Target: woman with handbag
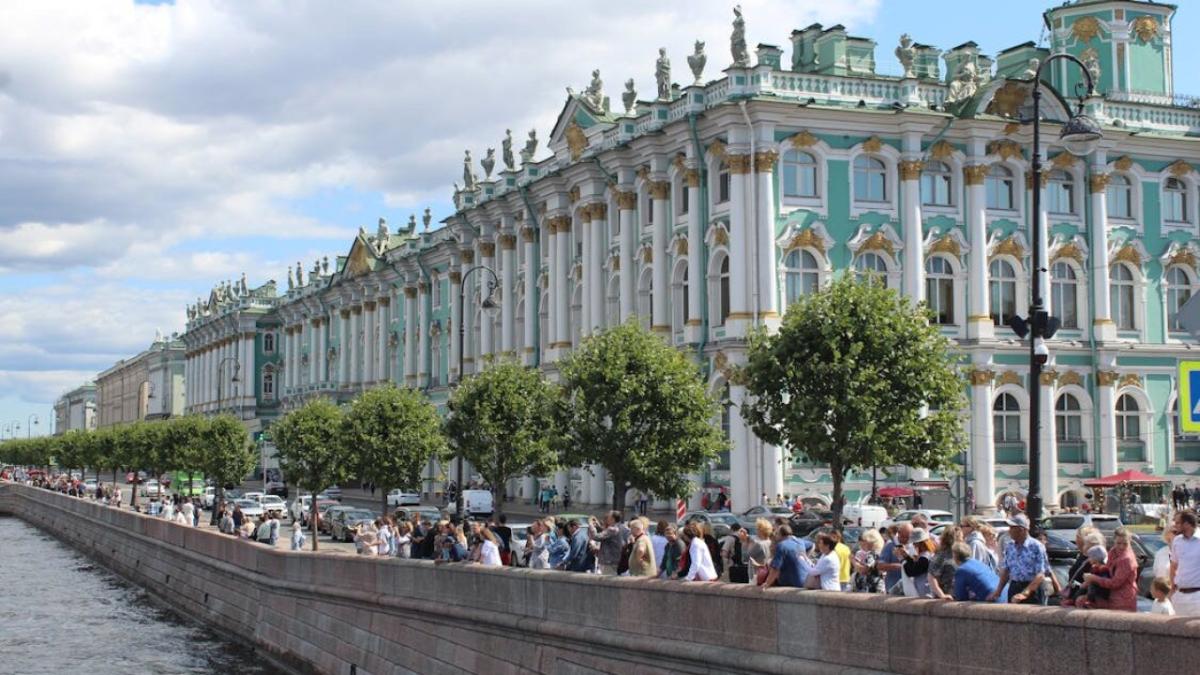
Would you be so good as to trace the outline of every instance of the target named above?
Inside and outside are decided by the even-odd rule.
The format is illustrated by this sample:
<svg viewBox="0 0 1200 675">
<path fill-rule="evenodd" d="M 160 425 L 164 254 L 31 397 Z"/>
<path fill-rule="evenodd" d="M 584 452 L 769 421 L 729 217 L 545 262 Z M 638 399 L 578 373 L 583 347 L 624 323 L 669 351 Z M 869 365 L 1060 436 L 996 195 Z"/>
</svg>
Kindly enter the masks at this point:
<svg viewBox="0 0 1200 675">
<path fill-rule="evenodd" d="M 748 561 L 748 572 L 753 572 L 755 585 L 761 585 L 769 573 L 772 556 L 772 538 L 774 531 L 772 524 L 765 518 L 758 518 L 755 523 L 756 535 L 749 548 Z"/>
</svg>

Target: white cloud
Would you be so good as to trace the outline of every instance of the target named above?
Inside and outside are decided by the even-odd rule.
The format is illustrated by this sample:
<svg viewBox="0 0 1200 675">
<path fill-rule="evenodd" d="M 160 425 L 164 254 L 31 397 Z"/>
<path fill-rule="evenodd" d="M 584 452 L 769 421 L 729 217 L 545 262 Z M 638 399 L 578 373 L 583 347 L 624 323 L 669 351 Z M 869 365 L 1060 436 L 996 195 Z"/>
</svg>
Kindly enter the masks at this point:
<svg viewBox="0 0 1200 675">
<path fill-rule="evenodd" d="M 283 3 L 195 0 L 160 6 L 135 5 L 131 0 L 44 1 L 0 4 L 5 39 L 0 42 L 0 271 L 9 279 L 58 272 L 63 283 L 26 289 L 30 302 L 0 298 L 0 371 L 10 372 L 113 360 L 143 347 L 157 326 L 180 329 L 183 306 L 218 281 L 248 271 L 252 281 L 280 276 L 299 245 L 305 259 L 340 252 L 359 222 L 329 222 L 345 211 L 294 206 L 315 194 L 342 189 L 377 195 L 384 207 L 411 212 L 446 201 L 465 147 L 481 158 L 485 147 L 498 147 L 506 127 L 519 139 L 535 126 L 543 145 L 569 85 L 581 89 L 598 66 L 615 103 L 624 80 L 632 75 L 643 98 L 651 96 L 657 47 L 666 46 L 678 82 L 691 82 L 686 60 L 695 39 L 707 41 L 707 78 L 717 78 L 729 59 L 730 2 L 647 3 L 641 0 L 486 2 L 329 2 L 310 0 Z M 748 40 L 787 46 L 789 32 L 815 21 L 856 25 L 875 16 L 878 0 L 745 0 Z M 28 380 L 10 381 L 30 392 Z M 375 213 L 354 216 L 369 224 Z M 324 239 L 323 251 L 308 248 Z"/>
</svg>

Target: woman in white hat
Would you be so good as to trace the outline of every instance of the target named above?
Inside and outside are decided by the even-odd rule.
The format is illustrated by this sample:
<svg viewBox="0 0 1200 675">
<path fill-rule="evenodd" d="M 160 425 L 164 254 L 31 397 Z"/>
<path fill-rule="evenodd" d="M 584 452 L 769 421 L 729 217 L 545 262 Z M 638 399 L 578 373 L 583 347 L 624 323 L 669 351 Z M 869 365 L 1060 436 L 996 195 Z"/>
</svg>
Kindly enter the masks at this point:
<svg viewBox="0 0 1200 675">
<path fill-rule="evenodd" d="M 932 597 L 932 593 L 928 579 L 930 564 L 936 552 L 936 545 L 926 529 L 917 528 L 912 531 L 908 545 L 896 548 L 896 553 L 900 556 L 902 563 L 902 586 L 906 597 Z"/>
</svg>

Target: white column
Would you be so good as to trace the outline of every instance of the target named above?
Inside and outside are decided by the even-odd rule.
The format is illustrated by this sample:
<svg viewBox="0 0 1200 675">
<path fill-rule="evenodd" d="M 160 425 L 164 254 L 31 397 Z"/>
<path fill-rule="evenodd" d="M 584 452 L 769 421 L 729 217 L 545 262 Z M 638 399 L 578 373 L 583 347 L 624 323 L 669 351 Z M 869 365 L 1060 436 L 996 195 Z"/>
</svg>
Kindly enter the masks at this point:
<svg viewBox="0 0 1200 675">
<path fill-rule="evenodd" d="M 388 359 L 388 343 L 390 324 L 391 298 L 387 294 L 379 298 L 377 302 L 376 328 L 374 337 L 376 346 L 376 382 L 386 382 L 390 380 L 390 371 Z"/>
<path fill-rule="evenodd" d="M 564 495 L 567 495 L 570 487 L 569 473 L 566 469 L 555 471 L 553 479 L 554 485 L 559 495 L 560 501 Z"/>
<path fill-rule="evenodd" d="M 995 480 L 995 459 L 992 417 L 992 385 L 994 373 L 987 370 L 975 370 L 970 372 L 971 388 L 971 411 L 970 470 L 974 477 L 974 495 L 977 508 L 991 509 L 996 495 Z"/>
<path fill-rule="evenodd" d="M 473 283 L 477 285 L 477 278 L 482 272 L 477 271 L 468 278 L 467 274 L 474 265 L 475 255 L 472 249 L 468 248 L 461 251 L 461 267 L 463 277 L 461 281 L 467 284 L 463 320 L 465 334 L 463 338 L 465 342 L 463 350 L 463 362 L 461 366 L 461 372 L 465 375 L 475 372 L 476 355 L 475 350 L 475 311 L 478 306 L 474 299 L 474 293 L 469 285 Z"/>
<path fill-rule="evenodd" d="M 480 313 L 480 339 L 479 354 L 486 356 L 493 354 L 495 342 L 494 337 L 495 323 L 490 313 L 485 310 Z M 496 268 L 495 259 L 495 242 L 479 242 L 479 248 L 481 264 L 493 270 Z M 480 296 L 481 300 L 487 297 L 488 286 L 492 281 L 492 277 L 485 271 L 476 272 L 476 281 L 480 290 Z M 506 305 L 509 300 L 506 293 L 501 299 Z M 483 364 L 479 364 L 482 369 Z"/>
<path fill-rule="evenodd" d="M 968 237 L 971 248 L 969 255 L 968 276 L 968 338 L 991 338 L 994 334 L 994 328 L 990 315 L 988 295 L 988 262 L 986 222 L 986 201 L 985 180 L 988 169 L 987 164 L 977 164 L 964 167 L 964 180 L 966 187 L 966 214 Z M 995 483 L 989 483 L 993 488 Z M 990 420 L 990 408 L 988 414 Z"/>
<path fill-rule="evenodd" d="M 603 504 L 608 503 L 611 496 L 607 492 L 606 486 L 607 476 L 607 471 L 600 465 L 595 464 L 590 465 L 591 473 L 587 478 L 589 485 L 590 503 L 595 504 Z"/>
<path fill-rule="evenodd" d="M 581 238 L 582 254 L 581 262 L 582 272 L 580 280 L 582 286 L 579 333 L 583 336 L 591 335 L 592 302 L 592 296 L 591 292 L 593 272 L 591 267 L 594 242 L 592 235 L 592 217 L 591 213 L 592 205 L 588 204 L 581 207 L 576 213 L 576 217 L 579 224 L 578 230 Z"/>
<path fill-rule="evenodd" d="M 1040 219 L 1039 238 L 1035 242 L 1030 235 L 1031 245 L 1037 247 L 1041 264 L 1041 269 L 1037 271 L 1042 295 L 1043 307 L 1049 307 L 1050 291 L 1048 249 L 1048 224 L 1047 201 L 1045 191 L 1045 186 L 1047 179 L 1047 172 L 1043 170 L 1040 202 L 1041 209 L 1037 215 Z M 1033 258 L 1031 254 L 1028 264 L 1032 265 Z"/>
<path fill-rule="evenodd" d="M 460 331 L 461 305 L 462 301 L 461 294 L 462 272 L 461 262 L 455 261 L 452 265 L 458 264 L 460 267 L 449 272 L 449 286 L 451 313 L 449 324 L 451 328 L 449 340 L 450 350 L 448 361 L 448 382 L 453 383 L 457 382 L 461 372 L 461 364 L 459 360 L 459 355 L 461 339 Z"/>
<path fill-rule="evenodd" d="M 418 323 L 417 308 L 417 286 L 406 286 L 404 290 L 406 315 L 405 324 L 404 357 L 404 381 L 406 387 L 418 387 L 417 370 L 417 329 Z"/>
<path fill-rule="evenodd" d="M 727 155 L 726 160 L 730 172 L 729 241 L 729 287 L 730 295 L 729 304 L 730 312 L 726 325 L 726 336 L 731 337 L 738 337 L 744 334 L 746 320 L 750 318 L 747 301 L 748 295 L 747 289 L 748 273 L 746 266 L 746 253 L 749 249 L 746 211 L 748 200 L 746 196 L 751 157 L 744 155 Z M 744 499 L 737 503 L 747 503 Z"/>
<path fill-rule="evenodd" d="M 256 360 L 256 332 L 248 332 L 243 339 L 245 358 L 243 362 L 243 377 L 242 394 L 245 405 L 251 408 L 251 415 L 256 402 L 258 387 Z"/>
<path fill-rule="evenodd" d="M 671 293 L 671 287 L 669 279 L 670 257 L 668 249 L 668 235 L 671 225 L 669 215 L 668 200 L 670 192 L 670 183 L 666 181 L 657 181 L 649 184 L 653 216 L 652 245 L 653 250 L 652 287 L 652 331 L 669 337 L 671 330 L 671 319 L 668 303 Z"/>
<path fill-rule="evenodd" d="M 920 187 L 920 178 L 924 163 L 918 159 L 907 159 L 900 162 L 899 173 L 901 180 L 901 200 L 902 204 L 901 221 L 904 242 L 903 259 L 903 293 L 915 302 L 920 302 L 924 295 L 923 230 Z"/>
<path fill-rule="evenodd" d="M 1105 476 L 1112 475 L 1118 471 L 1115 408 L 1115 387 L 1118 377 L 1116 372 L 1099 371 L 1097 378 L 1097 408 L 1095 412 L 1099 418 L 1100 437 L 1098 443 L 1098 452 L 1096 460 L 1098 475 Z"/>
<path fill-rule="evenodd" d="M 362 380 L 365 385 L 371 385 L 378 380 L 375 359 L 377 348 L 375 344 L 376 328 L 377 304 L 372 300 L 364 301 L 363 308 L 362 332 L 363 336 L 362 343 L 363 352 L 362 357 Z"/>
<path fill-rule="evenodd" d="M 362 373 L 362 344 L 361 340 L 362 322 L 362 305 L 357 305 L 351 309 L 349 330 L 350 334 L 350 383 L 355 388 L 360 388 L 363 380 Z"/>
<path fill-rule="evenodd" d="M 688 307 L 688 318 L 685 328 L 685 336 L 688 343 L 696 343 L 700 341 L 703 322 L 702 292 L 706 279 L 703 263 L 704 255 L 704 225 L 702 218 L 700 179 L 698 169 L 690 168 L 685 171 L 684 180 L 688 188 L 688 296 L 686 300 Z"/>
<path fill-rule="evenodd" d="M 521 491 L 523 499 L 532 503 L 536 501 L 536 494 L 538 490 L 537 478 L 533 476 L 524 476 L 520 479 L 521 483 Z"/>
<path fill-rule="evenodd" d="M 327 348 L 325 344 L 325 326 L 328 322 L 327 318 L 318 316 L 309 320 L 310 339 L 308 371 L 310 384 L 315 385 L 326 381 L 325 368 Z M 299 361 L 296 362 L 299 368 Z"/>
<path fill-rule="evenodd" d="M 636 302 L 635 296 L 636 266 L 633 261 L 638 224 L 635 218 L 637 202 L 637 192 L 627 191 L 617 191 L 619 235 L 619 316 L 622 324 L 635 312 Z"/>
<path fill-rule="evenodd" d="M 746 261 L 756 266 L 758 300 L 757 309 L 761 320 L 771 325 L 777 325 L 780 317 L 775 237 L 775 203 L 773 173 L 778 155 L 773 151 L 757 152 L 754 160 L 755 164 L 756 206 L 755 210 L 757 221 L 754 227 L 758 237 L 753 244 L 757 251 L 757 261 Z M 775 483 L 769 468 L 764 471 L 767 482 Z M 764 462 L 773 451 L 767 451 L 764 446 Z"/>
<path fill-rule="evenodd" d="M 561 216 L 558 221 L 558 232 L 555 242 L 555 249 L 554 256 L 557 260 L 555 272 L 555 277 L 552 281 L 555 287 L 555 291 L 553 299 L 554 305 L 551 319 L 555 326 L 554 334 L 556 342 L 551 345 L 553 351 L 559 352 L 572 346 L 569 327 L 569 296 L 567 278 L 570 268 L 570 261 L 569 244 L 571 225 L 571 217 Z"/>
<path fill-rule="evenodd" d="M 1053 506 L 1057 504 L 1058 486 L 1058 463 L 1056 441 L 1054 430 L 1054 380 L 1057 373 L 1042 371 L 1039 406 L 1040 410 L 1041 428 L 1039 436 L 1040 444 L 1040 453 L 1039 472 L 1041 484 L 1040 490 L 1044 505 Z"/>
<path fill-rule="evenodd" d="M 744 505 L 750 504 L 755 496 L 752 491 L 751 465 L 749 451 L 751 446 L 750 435 L 739 413 L 730 414 L 730 490 L 729 495 L 736 509 L 743 510 L 750 507 Z M 739 406 L 745 401 L 746 395 L 745 387 L 738 385 L 730 385 L 730 400 Z"/>
<path fill-rule="evenodd" d="M 590 297 L 590 317 L 585 325 L 585 333 L 599 332 L 606 326 L 606 290 L 608 285 L 604 269 L 604 262 L 608 248 L 607 243 L 607 205 L 603 203 L 596 203 L 591 206 L 592 221 L 588 235 L 591 243 L 585 269 L 590 270 L 589 279 L 583 291 Z"/>
<path fill-rule="evenodd" d="M 421 281 L 418 286 L 419 294 L 417 300 L 418 324 L 417 323 L 418 342 L 417 387 L 422 388 L 428 386 L 430 370 L 430 356 L 431 350 L 429 330 L 429 309 L 431 285 L 426 281 Z"/>
<path fill-rule="evenodd" d="M 507 358 L 515 357 L 515 308 L 517 295 L 516 288 L 516 262 L 515 258 L 516 234 L 505 234 L 499 235 L 502 293 L 500 341 L 502 354 Z"/>
<path fill-rule="evenodd" d="M 523 227 L 521 231 L 522 242 L 524 246 L 525 322 L 523 327 L 524 333 L 524 349 L 523 362 L 529 366 L 535 365 L 535 357 L 538 346 L 538 338 L 537 333 L 540 317 L 540 304 L 538 280 L 539 272 L 539 260 L 536 249 L 537 231 L 531 227 Z"/>
<path fill-rule="evenodd" d="M 339 373 L 338 382 L 340 389 L 349 386 L 351 374 L 350 365 L 350 318 L 351 314 L 349 309 L 340 309 L 339 314 L 339 321 L 340 342 L 338 352 L 338 369 Z"/>
<path fill-rule="evenodd" d="M 1098 171 L 1103 168 L 1105 162 L 1103 151 L 1097 151 L 1095 161 L 1099 162 L 1099 167 L 1093 167 L 1093 173 L 1089 181 L 1091 205 L 1090 242 L 1091 275 L 1088 281 L 1093 295 L 1093 334 L 1096 341 L 1110 341 L 1116 339 L 1116 328 L 1111 316 L 1109 289 L 1109 260 L 1107 236 L 1108 222 L 1107 218 L 1106 191 L 1110 175 Z"/>
</svg>

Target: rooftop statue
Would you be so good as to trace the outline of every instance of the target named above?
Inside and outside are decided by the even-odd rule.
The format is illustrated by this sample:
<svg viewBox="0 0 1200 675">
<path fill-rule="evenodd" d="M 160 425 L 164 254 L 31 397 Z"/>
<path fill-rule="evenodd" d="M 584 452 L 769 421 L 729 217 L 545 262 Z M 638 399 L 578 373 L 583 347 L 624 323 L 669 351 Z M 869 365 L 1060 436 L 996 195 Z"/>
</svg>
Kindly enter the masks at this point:
<svg viewBox="0 0 1200 675">
<path fill-rule="evenodd" d="M 656 79 L 658 100 L 663 101 L 667 101 L 671 100 L 670 76 L 670 63 L 665 47 L 659 49 L 659 56 L 656 63 Z"/>
<path fill-rule="evenodd" d="M 472 191 L 476 189 L 477 178 L 473 171 L 471 155 L 469 149 L 465 151 L 463 163 L 463 169 L 464 189 L 468 191 Z"/>
<path fill-rule="evenodd" d="M 300 262 L 298 260 L 296 263 L 296 274 L 297 286 L 304 286 L 304 272 Z"/>
<path fill-rule="evenodd" d="M 603 82 L 600 76 L 600 71 L 596 69 L 592 71 L 592 79 L 583 95 L 583 99 L 596 110 L 606 112 L 608 112 L 609 106 L 608 98 L 602 92 Z"/>
<path fill-rule="evenodd" d="M 485 180 L 490 180 L 490 176 L 495 166 L 495 148 L 488 148 L 485 155 L 485 159 L 481 160 L 481 165 L 485 173 Z"/>
<path fill-rule="evenodd" d="M 705 42 L 697 39 L 694 46 L 694 53 L 687 58 L 688 64 L 695 79 L 695 84 L 701 84 L 703 71 L 706 64 L 707 58 L 704 52 Z"/>
<path fill-rule="evenodd" d="M 324 274 L 328 274 L 329 266 L 329 260 L 328 256 L 324 256 L 322 262 L 322 271 Z"/>
<path fill-rule="evenodd" d="M 1041 62 L 1036 57 L 1029 60 L 1027 68 L 1022 74 L 1021 79 L 1032 80 L 1037 76 L 1037 71 Z"/>
<path fill-rule="evenodd" d="M 428 207 L 426 207 L 422 218 L 425 231 L 429 229 L 432 219 L 431 209 Z"/>
<path fill-rule="evenodd" d="M 745 24 L 740 4 L 733 9 L 735 18 L 733 22 L 733 28 L 730 40 L 731 42 L 731 52 L 734 66 L 747 67 L 750 63 L 745 35 Z"/>
<path fill-rule="evenodd" d="M 389 232 L 386 219 L 382 217 L 379 217 L 376 238 L 382 249 L 382 245 L 389 239 Z"/>
<path fill-rule="evenodd" d="M 293 271 L 289 266 L 287 273 L 287 283 L 289 292 L 295 288 Z"/>
<path fill-rule="evenodd" d="M 521 152 L 522 163 L 527 163 L 531 162 L 533 157 L 536 152 L 538 144 L 536 129 L 531 129 L 524 147 Z"/>
<path fill-rule="evenodd" d="M 973 98 L 978 88 L 980 80 L 975 63 L 969 60 L 961 65 L 953 81 L 950 85 L 948 94 L 945 101 L 946 104 L 955 104 Z"/>
<path fill-rule="evenodd" d="M 626 114 L 634 114 L 636 103 L 637 91 L 636 93 L 634 79 L 630 78 L 625 83 L 625 90 L 622 95 L 622 100 Z"/>
<path fill-rule="evenodd" d="M 913 45 L 913 41 L 908 33 L 904 33 L 900 38 L 899 44 L 895 50 L 895 54 L 900 63 L 903 68 L 903 77 L 907 79 L 916 77 L 913 67 L 916 50 Z"/>
<path fill-rule="evenodd" d="M 511 129 L 506 129 L 505 136 L 502 142 L 502 158 L 506 169 L 512 171 L 515 167 L 514 157 L 512 147 L 513 140 L 512 138 Z"/>
</svg>

